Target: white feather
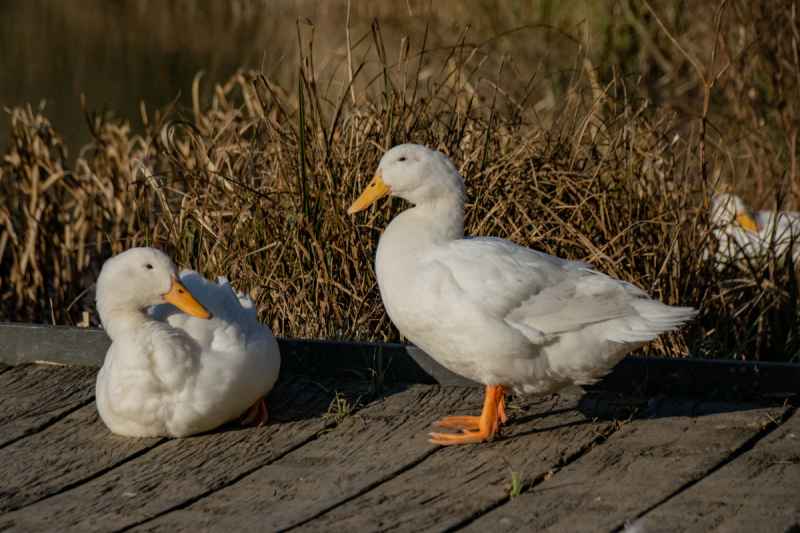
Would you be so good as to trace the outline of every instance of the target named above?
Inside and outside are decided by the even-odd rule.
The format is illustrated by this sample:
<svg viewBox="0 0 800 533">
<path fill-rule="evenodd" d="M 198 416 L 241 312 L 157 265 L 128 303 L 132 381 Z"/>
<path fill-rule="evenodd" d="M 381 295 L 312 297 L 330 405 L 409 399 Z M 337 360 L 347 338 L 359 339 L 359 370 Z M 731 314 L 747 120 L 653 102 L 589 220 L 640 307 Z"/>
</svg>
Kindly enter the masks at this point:
<svg viewBox="0 0 800 533">
<path fill-rule="evenodd" d="M 174 266 L 163 253 L 149 249 L 132 249 L 107 262 L 98 281 L 98 309 L 105 327 L 113 341 L 97 379 L 97 406 L 102 419 L 115 434 L 139 437 L 167 436 L 183 437 L 209 430 L 238 417 L 270 390 L 278 377 L 280 357 L 277 341 L 268 326 L 259 322 L 253 300 L 241 293 L 236 294 L 223 276 L 214 284 L 190 269 L 180 272 L 180 280 L 188 290 L 214 317 L 208 320 L 190 316 L 171 304 L 156 305 L 147 311 L 146 294 L 156 303 L 166 290 L 160 279 L 144 277 L 157 275 L 177 276 Z M 135 268 L 143 261 L 148 261 L 155 269 L 141 272 Z M 136 305 L 130 303 L 135 297 L 143 300 Z"/>
<path fill-rule="evenodd" d="M 402 145 L 387 152 L 379 165 L 384 183 L 397 195 L 416 203 L 416 207 L 400 214 L 386 229 L 380 241 L 376 257 L 377 278 L 386 310 L 400 332 L 452 371 L 487 385 L 504 385 L 519 393 L 547 394 L 571 384 L 589 384 L 608 372 L 624 355 L 697 316 L 692 308 L 674 308 L 653 300 L 639 288 L 595 271 L 589 264 L 561 259 L 497 238 L 483 237 L 463 238 L 464 183 L 453 164 L 441 154 L 417 145 Z"/>
<path fill-rule="evenodd" d="M 762 268 L 771 249 L 779 259 L 789 252 L 793 263 L 800 264 L 800 213 L 788 211 L 779 212 L 771 211 L 763 211 L 751 214 L 738 196 L 724 194 L 716 198 L 712 207 L 711 216 L 712 230 L 717 241 L 715 260 L 718 271 L 730 264 L 748 262 Z M 751 218 L 757 226 L 757 231 L 747 229 L 736 219 L 744 215 Z M 703 257 L 707 259 L 709 255 L 707 250 Z"/>
</svg>

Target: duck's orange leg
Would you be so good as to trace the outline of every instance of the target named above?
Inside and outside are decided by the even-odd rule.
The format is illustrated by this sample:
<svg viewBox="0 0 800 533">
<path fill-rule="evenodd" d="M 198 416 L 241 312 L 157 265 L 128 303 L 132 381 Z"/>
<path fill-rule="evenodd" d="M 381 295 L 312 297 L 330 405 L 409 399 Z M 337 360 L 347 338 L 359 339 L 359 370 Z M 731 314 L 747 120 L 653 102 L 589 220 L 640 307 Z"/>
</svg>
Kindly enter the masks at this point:
<svg viewBox="0 0 800 533">
<path fill-rule="evenodd" d="M 505 402 L 502 385 L 498 386 L 486 386 L 486 398 L 481 416 L 464 416 L 448 417 L 433 424 L 439 427 L 445 427 L 465 430 L 464 434 L 453 434 L 431 433 L 430 443 L 442 445 L 451 445 L 484 442 L 491 442 L 499 429 L 499 424 L 506 421 Z"/>
<path fill-rule="evenodd" d="M 479 431 L 481 416 L 454 416 L 445 418 L 440 421 L 434 422 L 434 426 L 471 431 Z M 497 404 L 497 417 L 500 425 L 507 421 L 506 408 L 506 403 L 505 394 L 499 393 L 499 400 Z"/>
<path fill-rule="evenodd" d="M 239 420 L 240 425 L 244 426 L 251 425 L 257 427 L 262 427 L 268 422 L 268 414 L 263 396 L 250 407 L 248 411 L 241 416 Z"/>
<path fill-rule="evenodd" d="M 506 400 L 505 395 L 502 391 L 502 386 L 499 388 L 501 389 L 500 398 L 498 404 L 498 414 L 499 424 L 503 424 L 507 422 L 506 407 Z"/>
</svg>

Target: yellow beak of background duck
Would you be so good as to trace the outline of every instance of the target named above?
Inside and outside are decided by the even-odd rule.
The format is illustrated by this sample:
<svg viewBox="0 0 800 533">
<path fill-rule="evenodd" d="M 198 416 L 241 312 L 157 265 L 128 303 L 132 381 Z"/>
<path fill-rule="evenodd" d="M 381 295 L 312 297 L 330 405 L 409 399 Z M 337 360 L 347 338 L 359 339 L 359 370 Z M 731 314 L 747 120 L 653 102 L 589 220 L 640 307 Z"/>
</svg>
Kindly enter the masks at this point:
<svg viewBox="0 0 800 533">
<path fill-rule="evenodd" d="M 755 221 L 747 212 L 737 213 L 737 220 L 740 225 L 746 229 L 752 232 L 758 232 L 760 229 Z"/>
<path fill-rule="evenodd" d="M 208 319 L 212 318 L 212 314 L 190 294 L 184 285 L 173 277 L 171 290 L 162 296 L 165 301 L 174 305 L 189 315 L 204 319 Z"/>
<path fill-rule="evenodd" d="M 379 169 L 366 188 L 355 202 L 347 209 L 347 214 L 351 215 L 360 211 L 368 207 L 378 200 L 391 192 L 391 188 L 384 183 L 382 179 L 382 169 Z"/>
</svg>

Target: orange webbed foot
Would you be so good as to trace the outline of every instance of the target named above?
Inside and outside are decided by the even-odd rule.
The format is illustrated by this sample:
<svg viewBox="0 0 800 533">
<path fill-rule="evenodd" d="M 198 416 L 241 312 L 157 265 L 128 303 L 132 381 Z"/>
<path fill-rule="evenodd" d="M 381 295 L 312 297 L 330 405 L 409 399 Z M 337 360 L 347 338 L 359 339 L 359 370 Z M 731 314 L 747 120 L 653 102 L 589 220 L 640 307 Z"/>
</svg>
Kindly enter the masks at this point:
<svg viewBox="0 0 800 533">
<path fill-rule="evenodd" d="M 241 416 L 238 423 L 243 426 L 249 426 L 262 427 L 268 422 L 268 412 L 263 398 L 260 398 L 257 402 L 253 404 L 246 413 Z"/>
<path fill-rule="evenodd" d="M 433 423 L 434 426 L 471 431 L 479 430 L 481 417 L 479 416 L 454 416 L 452 417 L 447 417 L 439 421 Z"/>
<path fill-rule="evenodd" d="M 495 432 L 490 430 L 484 431 L 480 430 L 478 431 L 470 431 L 460 434 L 456 434 L 430 433 L 431 439 L 429 439 L 429 443 L 445 446 L 451 445 L 466 444 L 485 442 L 491 442 L 494 438 Z"/>
<path fill-rule="evenodd" d="M 448 417 L 433 424 L 437 426 L 464 430 L 462 434 L 429 433 L 432 438 L 428 441 L 434 444 L 446 446 L 451 445 L 485 442 L 491 442 L 499 431 L 499 425 L 507 420 L 505 409 L 505 400 L 502 386 L 487 386 L 484 407 L 481 416 L 462 416 Z"/>
</svg>

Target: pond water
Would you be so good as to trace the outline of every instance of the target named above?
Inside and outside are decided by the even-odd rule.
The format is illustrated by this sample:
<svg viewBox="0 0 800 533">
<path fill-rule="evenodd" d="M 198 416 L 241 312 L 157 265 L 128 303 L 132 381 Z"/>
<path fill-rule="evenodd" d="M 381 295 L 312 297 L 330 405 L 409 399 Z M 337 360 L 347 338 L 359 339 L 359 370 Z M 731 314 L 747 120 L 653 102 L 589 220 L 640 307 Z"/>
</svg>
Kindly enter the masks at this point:
<svg viewBox="0 0 800 533">
<path fill-rule="evenodd" d="M 68 144 L 71 160 L 90 138 L 81 106 L 81 94 L 85 95 L 87 110 L 100 113 L 105 108 L 130 121 L 133 132 L 142 132 L 141 102 L 151 116 L 155 109 L 166 109 L 175 98 L 180 106 L 191 107 L 191 88 L 194 75 L 205 70 L 200 93 L 208 100 L 214 83 L 224 82 L 241 67 L 258 69 L 282 87 L 296 87 L 298 67 L 298 19 L 314 23 L 314 61 L 319 68 L 330 68 L 344 59 L 349 7 L 352 45 L 362 39 L 362 50 L 372 42 L 371 25 L 376 18 L 380 24 L 388 55 L 395 59 L 403 36 L 410 38 L 412 51 L 420 48 L 428 24 L 427 50 L 454 45 L 469 23 L 467 42 L 482 43 L 495 62 L 505 53 L 514 51 L 516 63 L 532 72 L 552 43 L 560 39 L 573 63 L 577 45 L 545 27 L 490 38 L 534 22 L 568 27 L 585 16 L 585 3 L 570 3 L 573 7 L 555 8 L 556 2 L 542 1 L 531 3 L 508 0 L 482 0 L 471 2 L 468 9 L 448 2 L 414 1 L 382 2 L 355 0 L 348 6 L 347 0 L 307 1 L 217 0 L 84 0 L 79 4 L 71 0 L 5 0 L 0 2 L 0 106 L 8 107 L 30 103 L 35 109 L 44 98 L 47 116 Z M 7 150 L 10 117 L 4 111 L 0 117 L 0 150 Z M 311 25 L 300 23 L 305 46 L 311 35 Z"/>
</svg>

